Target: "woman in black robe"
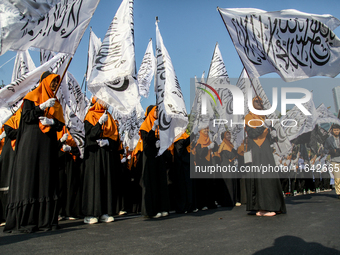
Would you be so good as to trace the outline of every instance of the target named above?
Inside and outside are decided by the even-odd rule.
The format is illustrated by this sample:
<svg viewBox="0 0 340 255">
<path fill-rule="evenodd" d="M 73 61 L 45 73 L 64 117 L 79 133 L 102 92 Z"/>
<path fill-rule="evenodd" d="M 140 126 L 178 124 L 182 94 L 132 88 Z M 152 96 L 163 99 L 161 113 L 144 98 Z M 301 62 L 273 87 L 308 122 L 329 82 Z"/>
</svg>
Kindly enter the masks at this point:
<svg viewBox="0 0 340 255">
<path fill-rule="evenodd" d="M 157 106 L 149 106 L 146 112 L 147 116 L 140 129 L 140 136 L 143 142 L 143 161 L 142 184 L 142 215 L 149 217 L 153 217 L 157 218 L 163 216 L 167 216 L 170 209 L 169 193 L 167 179 L 167 172 L 164 165 L 163 155 L 157 156 L 160 145 L 158 126 L 158 111 Z"/>
<path fill-rule="evenodd" d="M 175 195 L 176 206 L 175 208 L 177 213 L 181 213 L 190 212 L 194 211 L 196 208 L 196 204 L 193 198 L 193 183 L 190 177 L 190 137 L 187 133 L 183 133 L 182 136 L 177 139 L 174 144 L 174 158 L 175 162 L 174 175 L 174 182 L 176 193 L 175 191 L 176 197 Z"/>
<path fill-rule="evenodd" d="M 81 214 L 81 206 L 80 185 L 80 181 L 81 171 L 80 173 L 81 162 L 79 150 L 76 144 L 71 135 L 65 126 L 61 132 L 58 132 L 59 147 L 61 148 L 58 153 L 59 173 L 59 194 L 60 200 L 59 219 L 64 219 L 62 218 L 73 220 L 78 218 Z"/>
<path fill-rule="evenodd" d="M 221 206 L 230 207 L 235 206 L 236 202 L 236 196 L 237 184 L 236 173 L 228 173 L 227 178 L 223 178 L 218 180 L 220 185 L 219 186 L 219 193 L 218 191 L 219 198 L 218 202 Z M 230 141 L 231 135 L 230 131 L 226 131 L 221 134 L 222 143 L 219 148 L 218 152 L 220 156 L 221 162 L 221 167 L 234 167 L 234 159 L 238 156 L 236 151 L 233 145 Z"/>
<path fill-rule="evenodd" d="M 209 129 L 208 124 L 202 124 L 199 131 L 199 137 L 196 144 L 194 149 L 195 157 L 195 162 L 197 166 L 205 166 L 207 167 L 212 165 L 213 157 L 213 152 L 215 149 L 215 144 L 210 140 L 209 135 Z M 195 184 L 195 197 L 198 209 L 206 210 L 209 209 L 216 208 L 215 200 L 216 196 L 215 191 L 215 185 L 214 179 L 210 178 L 198 178 L 194 180 Z"/>
<path fill-rule="evenodd" d="M 118 152 L 120 144 L 118 130 L 115 122 L 110 114 L 106 112 L 107 108 L 105 102 L 93 97 L 92 101 L 93 105 L 89 110 L 84 120 L 85 131 L 84 172 L 82 198 L 82 211 L 85 216 L 84 223 L 91 224 L 97 223 L 99 218 L 99 222 L 110 222 L 114 221 L 113 215 L 115 214 L 116 210 L 117 187 L 115 175 L 115 171 L 121 171 L 120 155 Z"/>
<path fill-rule="evenodd" d="M 4 146 L 3 146 L 0 163 L 0 199 L 1 203 L 0 205 L 1 209 L 0 214 L 0 223 L 5 222 L 6 209 L 8 200 L 8 194 L 11 174 L 15 158 L 15 145 L 17 134 L 17 129 L 18 129 L 21 116 L 21 107 L 4 125 L 4 131 L 2 135 L 5 136 Z"/>
<path fill-rule="evenodd" d="M 132 213 L 140 213 L 141 211 L 142 197 L 142 189 L 141 180 L 143 165 L 143 148 L 142 139 L 140 138 L 135 149 L 133 151 L 131 157 L 131 167 L 130 171 L 131 181 L 130 185 L 131 191 L 130 189 L 132 207 L 131 210 Z"/>
<path fill-rule="evenodd" d="M 24 97 L 21 119 L 18 130 L 16 142 L 16 157 L 13 168 L 8 198 L 6 225 L 4 229 L 5 232 L 18 231 L 28 233 L 39 230 L 50 230 L 58 227 L 58 223 L 57 200 L 58 179 L 57 156 L 58 150 L 57 137 L 56 133 L 62 129 L 64 120 L 61 106 L 57 100 L 53 97 L 53 92 L 57 87 L 60 77 L 49 72 L 44 72 L 41 77 L 39 86 Z"/>
<path fill-rule="evenodd" d="M 285 213 L 286 211 L 285 202 L 283 197 L 279 174 L 275 172 L 264 175 L 261 173 L 253 173 L 249 172 L 246 176 L 247 206 L 247 211 L 256 211 L 256 216 L 273 216 L 277 213 Z M 265 117 L 257 115 L 249 111 L 249 114 L 245 116 L 246 130 L 248 137 L 248 147 L 252 153 L 252 166 L 270 166 L 275 167 L 275 163 L 272 150 L 270 146 L 271 138 L 275 133 L 273 130 L 271 136 L 269 128 L 264 127 L 262 126 L 265 121 Z M 262 99 L 256 96 L 253 100 L 254 109 L 263 110 Z"/>
</svg>

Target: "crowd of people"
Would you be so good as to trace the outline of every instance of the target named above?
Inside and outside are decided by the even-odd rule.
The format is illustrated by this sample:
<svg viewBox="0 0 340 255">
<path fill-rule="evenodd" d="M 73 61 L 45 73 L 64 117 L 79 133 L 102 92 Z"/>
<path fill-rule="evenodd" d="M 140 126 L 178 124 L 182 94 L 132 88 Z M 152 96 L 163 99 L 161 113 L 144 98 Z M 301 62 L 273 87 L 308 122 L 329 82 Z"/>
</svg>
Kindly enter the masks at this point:
<svg viewBox="0 0 340 255">
<path fill-rule="evenodd" d="M 252 126 L 246 125 L 245 130 L 247 136 L 241 146 L 235 149 L 231 141 L 231 134 L 228 130 L 221 133 L 221 145 L 210 139 L 208 124 L 200 124 L 198 134 L 182 134 L 161 156 L 157 156 L 160 145 L 158 115 L 158 106 L 150 105 L 146 110 L 145 119 L 139 130 L 140 138 L 135 148 L 124 148 L 119 136 L 119 124 L 112 117 L 105 102 L 94 97 L 84 121 L 85 129 L 85 144 L 84 157 L 80 158 L 78 147 L 64 124 L 62 107 L 54 96 L 60 76 L 52 73 L 46 72 L 41 75 L 39 86 L 24 97 L 22 107 L 3 125 L 0 137 L 3 143 L 0 160 L 0 220 L 5 223 L 4 232 L 18 231 L 28 233 L 40 230 L 49 230 L 58 228 L 58 221 L 62 219 L 70 219 L 84 218 L 84 223 L 89 224 L 114 221 L 114 216 L 132 213 L 140 213 L 146 217 L 153 218 L 166 217 L 171 210 L 180 213 L 190 213 L 220 207 L 230 207 L 246 204 L 246 210 L 252 212 L 258 216 L 273 216 L 280 213 L 286 213 L 284 196 L 331 189 L 330 180 L 334 179 L 337 194 L 340 198 L 339 175 L 331 176 L 326 166 L 319 174 L 308 172 L 310 176 L 302 176 L 300 169 L 304 169 L 306 164 L 335 166 L 340 161 L 339 126 L 333 125 L 332 134 L 327 140 L 323 149 L 313 156 L 310 151 L 307 158 L 295 150 L 286 157 L 280 156 L 272 150 L 271 144 L 276 141 L 276 131 L 272 128 L 261 125 L 266 118 L 250 112 L 245 118 L 247 124 L 251 118 Z M 225 166 L 260 165 L 287 166 L 291 170 L 287 173 L 272 173 L 264 179 L 259 172 L 248 173 L 244 176 L 235 175 L 228 178 L 190 178 L 190 160 L 196 165 L 211 165 L 216 163 Z M 253 100 L 254 109 L 263 110 L 262 99 L 256 96 Z M 245 154 L 251 152 L 251 162 L 245 161 Z M 331 156 L 331 162 L 327 163 L 327 154 Z"/>
</svg>

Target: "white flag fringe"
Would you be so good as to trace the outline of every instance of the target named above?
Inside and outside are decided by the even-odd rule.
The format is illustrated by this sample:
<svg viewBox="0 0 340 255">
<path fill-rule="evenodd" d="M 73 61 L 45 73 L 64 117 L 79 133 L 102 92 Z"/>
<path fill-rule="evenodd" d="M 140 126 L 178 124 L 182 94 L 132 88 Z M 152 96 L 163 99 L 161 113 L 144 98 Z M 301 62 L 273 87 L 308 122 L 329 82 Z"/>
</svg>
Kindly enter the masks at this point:
<svg viewBox="0 0 340 255">
<path fill-rule="evenodd" d="M 112 21 L 108 30 L 104 38 L 100 49 L 95 61 L 95 65 L 93 67 L 88 87 L 94 96 L 96 96 L 110 105 L 122 114 L 129 114 L 135 107 L 139 101 L 139 97 L 136 74 L 135 59 L 134 36 L 133 9 L 133 0 L 123 0 L 115 16 Z"/>
<path fill-rule="evenodd" d="M 11 82 L 13 82 L 19 78 L 23 75 L 29 72 L 34 70 L 36 68 L 34 63 L 28 51 L 28 50 L 24 51 L 18 51 L 16 57 L 14 66 L 12 76 Z"/>
<path fill-rule="evenodd" d="M 26 50 L 31 47 L 47 49 L 53 51 L 74 54 L 82 37 L 100 0 L 61 0 L 50 9 L 48 13 L 38 19 L 31 16 L 25 16 L 18 8 L 6 1 L 0 5 L 0 22 L 1 26 L 0 37 L 0 56 L 9 50 Z"/>
<path fill-rule="evenodd" d="M 97 37 L 92 30 L 91 28 L 90 30 L 89 48 L 88 53 L 88 63 L 86 75 L 86 81 L 89 81 L 89 79 L 91 75 L 92 69 L 95 63 L 95 60 L 100 48 L 102 43 L 100 38 Z"/>
<path fill-rule="evenodd" d="M 186 130 L 188 123 L 188 119 L 183 95 L 170 57 L 164 45 L 158 26 L 158 21 L 156 21 L 156 50 L 157 68 L 155 78 L 155 86 L 156 98 L 159 114 L 159 124 L 160 146 L 158 156 L 163 154 L 163 152 L 169 148 L 175 140 L 181 136 Z"/>
<path fill-rule="evenodd" d="M 225 24 L 236 49 L 247 71 L 250 78 L 256 78 L 268 73 L 275 72 L 279 74 L 283 80 L 288 82 L 302 79 L 314 76 L 324 76 L 335 77 L 340 71 L 340 39 L 332 32 L 336 27 L 340 25 L 340 21 L 336 18 L 330 15 L 320 15 L 305 13 L 291 9 L 272 12 L 267 12 L 262 10 L 249 8 L 235 8 L 227 9 L 217 8 Z"/>
<path fill-rule="evenodd" d="M 140 95 L 146 98 L 148 98 L 150 85 L 154 75 L 156 66 L 156 58 L 155 60 L 152 44 L 152 40 L 150 39 L 145 53 L 141 64 L 139 69 L 137 78 L 138 82 L 139 92 Z"/>
</svg>

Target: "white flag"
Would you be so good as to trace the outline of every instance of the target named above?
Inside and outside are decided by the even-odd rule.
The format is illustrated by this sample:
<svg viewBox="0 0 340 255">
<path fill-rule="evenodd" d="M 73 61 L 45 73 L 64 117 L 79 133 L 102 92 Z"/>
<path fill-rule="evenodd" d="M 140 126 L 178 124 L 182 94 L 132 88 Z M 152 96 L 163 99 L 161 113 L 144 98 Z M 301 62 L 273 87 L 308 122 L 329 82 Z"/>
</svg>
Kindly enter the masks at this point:
<svg viewBox="0 0 340 255">
<path fill-rule="evenodd" d="M 110 105 L 122 114 L 129 114 L 135 107 L 139 100 L 139 96 L 136 76 L 135 59 L 134 36 L 133 9 L 133 0 L 123 0 L 115 16 L 112 21 L 108 30 L 104 38 L 100 49 L 95 61 L 89 81 L 89 85 L 88 87 L 94 96 L 96 96 Z"/>
<path fill-rule="evenodd" d="M 230 102 L 232 99 L 232 95 L 230 90 L 225 86 L 230 84 L 229 77 L 219 48 L 218 43 L 216 43 L 206 83 L 200 83 L 201 86 L 196 88 L 205 92 L 201 96 L 202 106 L 206 106 L 206 111 L 204 108 L 200 109 L 202 115 L 199 121 L 198 126 L 204 127 L 199 123 L 205 123 L 209 122 L 209 128 L 210 134 L 215 142 L 220 143 L 222 142 L 221 135 L 227 128 L 223 125 L 214 125 L 213 119 L 221 119 L 228 120 L 232 119 L 232 108 L 230 108 Z"/>
<path fill-rule="evenodd" d="M 133 150 L 136 146 L 138 142 L 139 138 L 139 131 L 140 127 L 144 120 L 144 111 L 140 103 L 139 101 L 139 103 L 134 110 L 128 115 L 122 115 L 118 112 L 114 110 L 112 114 L 113 118 L 119 122 L 119 129 L 120 137 L 123 142 L 123 146 L 125 147 L 129 147 L 129 150 Z"/>
<path fill-rule="evenodd" d="M 340 39 L 332 32 L 336 27 L 340 25 L 340 21 L 331 15 L 320 15 L 304 13 L 293 9 L 273 12 L 267 12 L 262 10 L 249 8 L 244 9 L 240 8 L 224 9 L 218 8 L 238 53 L 251 79 L 269 73 L 276 72 L 286 81 L 293 81 L 314 76 L 324 76 L 335 77 L 340 71 Z"/>
<path fill-rule="evenodd" d="M 19 108 L 21 106 L 23 97 L 30 91 L 39 85 L 39 80 L 42 73 L 48 70 L 55 73 L 62 72 L 63 70 L 63 65 L 67 59 L 67 54 L 60 53 L 49 61 L 43 65 L 23 75 L 19 78 L 2 89 L 0 91 L 0 123 L 4 124 Z M 59 70 L 62 69 L 62 71 Z"/>
<path fill-rule="evenodd" d="M 202 93 L 203 95 L 204 91 L 200 89 L 202 85 L 198 82 L 196 75 L 195 78 L 195 96 L 191 109 L 189 120 L 190 125 L 188 126 L 191 126 L 191 130 L 190 133 L 197 135 L 199 131 L 198 128 L 199 124 L 202 120 L 201 110 L 202 106 Z M 204 78 L 205 72 L 203 72 L 201 80 L 201 83 L 205 83 Z"/>
<path fill-rule="evenodd" d="M 27 49 L 24 51 L 18 51 L 16 57 L 12 75 L 11 83 L 12 82 L 16 80 L 25 74 L 29 72 L 34 70 L 36 68 L 34 63 Z"/>
<path fill-rule="evenodd" d="M 6 86 L 0 90 L 0 107 L 6 106 L 10 106 L 26 95 L 32 88 L 39 84 L 39 80 L 42 73 L 46 71 L 51 71 L 49 72 L 57 73 L 65 70 L 59 70 L 62 65 L 64 64 L 67 59 L 68 55 L 64 53 L 60 53 L 49 61 L 39 67 L 28 73 L 22 76 L 18 79 Z"/>
<path fill-rule="evenodd" d="M 340 125 L 340 119 L 338 119 L 323 103 L 315 110 L 317 110 L 318 116 L 316 123 L 318 124 L 325 123 L 335 123 L 339 125 Z"/>
<path fill-rule="evenodd" d="M 152 40 L 150 39 L 140 67 L 138 72 L 137 81 L 138 79 L 139 94 L 147 99 L 149 95 L 149 90 L 152 79 L 153 78 L 156 66 L 156 60 L 154 56 L 152 45 Z"/>
<path fill-rule="evenodd" d="M 88 110 L 90 106 L 90 102 L 88 98 L 82 93 L 81 88 L 79 84 L 75 78 L 71 73 L 67 71 L 64 78 L 61 83 L 58 91 L 57 98 L 62 92 L 63 98 L 68 106 L 70 111 L 71 111 L 83 122 Z M 41 64 L 43 64 L 50 59 L 56 55 L 55 53 L 47 50 L 40 50 L 40 60 Z M 60 75 L 63 73 L 59 73 Z"/>
<path fill-rule="evenodd" d="M 86 80 L 89 81 L 89 77 L 90 78 L 93 66 L 94 66 L 96 57 L 100 49 L 102 43 L 100 38 L 97 37 L 92 30 L 91 28 L 90 30 L 89 48 L 88 53 L 88 63 L 86 76 Z"/>
<path fill-rule="evenodd" d="M 307 102 L 302 104 L 307 110 L 312 115 L 306 115 L 296 106 L 295 106 L 284 115 L 281 117 L 280 121 L 281 125 L 283 122 L 283 128 L 289 139 L 290 140 L 292 140 L 305 133 L 309 132 L 313 130 L 317 122 L 318 114 L 313 101 L 312 98 Z"/>
<path fill-rule="evenodd" d="M 7 3 L 12 5 L 12 8 L 17 8 L 24 16 L 29 17 L 33 20 L 38 20 L 44 16 L 45 14 L 49 12 L 52 7 L 61 1 L 62 0 L 11 0 L 6 2 L 9 2 Z"/>
<path fill-rule="evenodd" d="M 158 26 L 158 21 L 156 21 L 156 50 L 157 68 L 155 78 L 155 86 L 156 98 L 159 114 L 159 124 L 160 146 L 158 156 L 160 155 L 171 146 L 175 139 L 179 138 L 186 130 L 188 123 L 188 119 L 183 95 L 170 57 L 164 45 Z"/>
<path fill-rule="evenodd" d="M 22 14 L 19 9 L 7 2 L 0 5 L 0 19 L 1 29 L 0 37 L 1 41 L 0 50 L 0 55 L 4 54 L 7 50 L 25 50 L 32 47 L 47 49 L 53 51 L 74 54 L 82 37 L 100 0 L 61 0 L 49 10 L 49 12 L 39 19 Z"/>
<path fill-rule="evenodd" d="M 51 59 L 57 54 L 48 50 L 42 49 L 40 49 L 40 64 L 42 65 Z"/>
</svg>

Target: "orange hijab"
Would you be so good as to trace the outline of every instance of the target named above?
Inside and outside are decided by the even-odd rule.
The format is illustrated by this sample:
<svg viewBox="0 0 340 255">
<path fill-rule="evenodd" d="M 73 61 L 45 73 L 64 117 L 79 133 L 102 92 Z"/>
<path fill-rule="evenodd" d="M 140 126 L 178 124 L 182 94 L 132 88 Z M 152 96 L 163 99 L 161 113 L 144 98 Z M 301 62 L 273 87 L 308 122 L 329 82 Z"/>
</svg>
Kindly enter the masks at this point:
<svg viewBox="0 0 340 255">
<path fill-rule="evenodd" d="M 45 102 L 49 99 L 54 97 L 53 91 L 52 91 L 50 87 L 50 82 L 51 84 L 52 80 L 58 77 L 60 80 L 60 76 L 56 74 L 50 74 L 46 77 L 43 78 L 43 76 L 46 72 L 41 75 L 39 86 L 35 89 L 27 94 L 24 98 L 33 102 L 34 102 L 35 106 L 37 106 Z M 51 106 L 50 108 L 45 110 L 45 116 L 49 118 L 54 118 L 63 123 L 65 123 L 63 116 L 63 111 L 61 106 L 59 102 L 57 100 L 52 108 Z M 39 127 L 43 133 L 46 133 L 50 131 L 51 127 L 52 126 L 46 126 L 42 125 L 39 121 Z"/>
<path fill-rule="evenodd" d="M 202 148 L 207 147 L 211 144 L 211 139 L 210 141 L 209 135 L 204 134 L 202 129 L 201 131 L 200 129 L 199 134 L 200 134 L 199 138 L 195 147 L 200 144 Z M 208 154 L 205 158 L 209 161 L 210 161 L 211 149 L 209 149 Z"/>
<path fill-rule="evenodd" d="M 19 127 L 19 125 L 21 117 L 22 110 L 20 107 L 16 113 L 14 113 L 14 115 L 4 124 L 8 126 L 9 126 L 14 129 L 18 129 Z M 15 150 L 16 138 L 15 140 L 11 140 L 11 145 L 13 150 Z"/>
<path fill-rule="evenodd" d="M 108 119 L 102 126 L 103 134 L 102 132 L 102 137 L 110 138 L 112 140 L 116 141 L 118 138 L 119 132 L 118 134 L 118 129 L 115 122 L 110 113 L 106 113 L 108 114 Z M 94 126 L 97 124 L 100 118 L 104 113 L 105 111 L 107 109 L 97 102 L 94 103 L 94 99 L 93 98 L 91 102 L 95 104 L 89 109 L 85 119 L 86 120 Z"/>
<path fill-rule="evenodd" d="M 218 153 L 219 155 L 222 151 L 226 150 L 230 152 L 231 152 L 234 147 L 234 146 L 230 141 L 226 139 L 226 135 L 227 131 L 226 133 L 225 131 L 223 140 L 219 148 Z M 229 159 L 230 162 L 234 160 L 234 157 L 233 159 Z"/>
<path fill-rule="evenodd" d="M 230 153 L 234 147 L 234 145 L 228 140 L 227 140 L 225 136 L 226 132 L 225 131 L 223 140 L 219 148 L 218 153 L 220 153 L 225 150 L 229 151 Z"/>
<path fill-rule="evenodd" d="M 143 123 L 142 124 L 140 128 L 139 134 L 141 138 L 141 134 L 140 131 L 143 130 L 147 132 L 150 132 L 154 124 L 154 122 L 156 119 L 154 116 L 155 111 L 157 106 L 154 106 L 150 111 L 147 116 Z M 155 132 L 155 136 L 158 137 L 159 137 L 159 129 L 157 128 Z"/>
<path fill-rule="evenodd" d="M 177 139 L 176 139 L 174 143 L 175 143 L 180 140 L 184 140 L 188 138 L 190 136 L 185 132 Z M 189 154 L 190 152 L 190 143 L 186 148 L 188 152 Z"/>
<path fill-rule="evenodd" d="M 252 128 L 254 128 L 262 126 L 265 120 L 265 116 L 263 116 L 257 115 L 251 112 L 249 112 L 245 117 L 245 121 L 246 125 Z M 253 139 L 256 144 L 260 147 L 263 143 L 265 140 L 268 133 L 268 129 L 266 128 L 264 132 L 259 136 L 257 138 Z M 259 96 L 253 98 L 253 103 L 255 99 L 258 99 L 262 101 L 262 100 Z M 250 121 L 251 126 L 248 125 L 248 122 Z"/>
</svg>

